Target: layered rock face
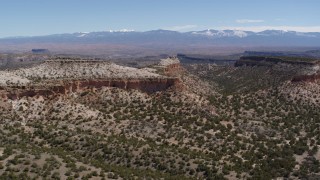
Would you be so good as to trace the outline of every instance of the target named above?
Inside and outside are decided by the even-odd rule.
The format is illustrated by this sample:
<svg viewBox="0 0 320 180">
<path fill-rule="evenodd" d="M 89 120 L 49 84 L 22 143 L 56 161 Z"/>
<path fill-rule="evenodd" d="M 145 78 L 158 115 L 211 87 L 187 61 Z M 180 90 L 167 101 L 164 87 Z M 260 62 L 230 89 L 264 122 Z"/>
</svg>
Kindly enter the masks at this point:
<svg viewBox="0 0 320 180">
<path fill-rule="evenodd" d="M 93 91 L 96 89 L 104 87 L 112 87 L 124 89 L 134 89 L 149 93 L 153 93 L 159 91 L 164 91 L 172 87 L 177 87 L 180 82 L 179 78 L 161 75 L 146 69 L 139 69 L 120 66 L 112 63 L 100 62 L 78 61 L 49 61 L 35 67 L 0 73 L 3 77 L 4 80 L 0 82 L 2 89 L 2 97 L 11 99 L 15 99 L 24 96 L 37 96 L 35 95 L 47 96 L 61 94 L 65 95 L 72 92 Z M 169 72 L 165 74 L 175 71 L 180 68 L 180 64 L 169 64 L 169 67 L 165 66 L 163 68 L 167 68 L 170 70 L 163 70 Z"/>
<path fill-rule="evenodd" d="M 179 79 L 175 78 L 153 78 L 149 79 L 119 79 L 97 80 L 82 80 L 67 82 L 65 84 L 65 93 L 88 89 L 107 87 L 115 87 L 123 89 L 134 89 L 144 91 L 142 92 L 153 93 L 159 91 L 164 91 L 169 88 L 179 83 Z"/>
<path fill-rule="evenodd" d="M 15 99 L 25 96 L 31 97 L 39 95 L 44 96 L 48 96 L 60 94 L 63 95 L 67 95 L 68 93 L 86 91 L 93 91 L 100 88 L 105 87 L 112 87 L 124 89 L 135 89 L 144 92 L 148 93 L 152 93 L 160 91 L 164 91 L 172 87 L 172 88 L 179 84 L 180 82 L 178 78 L 161 78 L 157 79 L 155 78 L 153 79 L 110 79 L 106 80 L 102 79 L 88 80 L 70 80 L 61 82 L 61 84 L 52 86 L 48 85 L 49 86 L 24 86 L 13 88 L 8 89 L 2 92 L 2 98 Z"/>
</svg>

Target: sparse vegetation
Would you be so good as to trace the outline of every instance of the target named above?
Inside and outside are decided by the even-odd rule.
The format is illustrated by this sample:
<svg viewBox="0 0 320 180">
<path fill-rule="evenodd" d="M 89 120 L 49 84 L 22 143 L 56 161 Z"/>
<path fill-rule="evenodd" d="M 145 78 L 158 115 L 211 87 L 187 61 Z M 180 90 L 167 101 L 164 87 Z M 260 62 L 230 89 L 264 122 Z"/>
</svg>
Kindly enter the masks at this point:
<svg viewBox="0 0 320 180">
<path fill-rule="evenodd" d="M 184 86 L 183 90 L 170 89 L 152 94 L 148 94 L 135 90 L 127 90 L 111 87 L 104 87 L 93 90 L 86 89 L 78 92 L 47 97 L 39 96 L 29 97 L 25 96 L 14 100 L 0 101 L 0 175 L 6 179 L 33 179 L 88 179 L 92 178 L 103 179 L 214 179 L 253 179 L 298 178 L 302 179 L 319 178 L 320 174 L 320 135 L 320 114 L 319 110 L 320 102 L 319 82 L 294 84 L 290 81 L 292 76 L 300 73 L 300 67 L 238 67 L 206 65 L 186 65 L 187 72 L 182 74 L 180 78 Z"/>
</svg>

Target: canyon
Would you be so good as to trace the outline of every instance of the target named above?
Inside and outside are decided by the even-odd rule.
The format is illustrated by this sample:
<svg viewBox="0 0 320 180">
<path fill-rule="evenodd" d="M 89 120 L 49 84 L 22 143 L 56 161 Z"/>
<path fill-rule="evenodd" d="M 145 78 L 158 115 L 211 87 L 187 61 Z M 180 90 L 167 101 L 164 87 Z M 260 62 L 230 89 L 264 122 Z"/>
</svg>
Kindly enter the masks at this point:
<svg viewBox="0 0 320 180">
<path fill-rule="evenodd" d="M 0 72 L 0 176 L 22 176 L 43 179 L 57 177 L 64 179 L 71 178 L 123 179 L 152 177 L 151 179 L 273 179 L 281 177 L 288 177 L 292 179 L 311 179 L 320 175 L 319 158 L 319 116 L 320 98 L 319 65 L 316 61 L 300 58 L 267 56 L 256 58 L 243 57 L 236 61 L 242 65 L 210 63 L 182 63 L 175 56 L 145 63 L 137 68 L 127 66 L 119 61 L 113 63 L 106 60 L 84 58 L 52 56 L 42 61 L 31 64 L 23 68 L 9 68 Z"/>
</svg>

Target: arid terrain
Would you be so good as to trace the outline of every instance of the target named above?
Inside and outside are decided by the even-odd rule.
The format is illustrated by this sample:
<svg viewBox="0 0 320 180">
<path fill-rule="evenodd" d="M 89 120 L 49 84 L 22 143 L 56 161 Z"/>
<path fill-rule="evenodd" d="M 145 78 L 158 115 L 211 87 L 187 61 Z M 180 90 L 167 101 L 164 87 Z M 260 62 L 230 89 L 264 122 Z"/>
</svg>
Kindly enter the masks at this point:
<svg viewBox="0 0 320 180">
<path fill-rule="evenodd" d="M 0 56 L 2 64 L 6 64 L 9 57 L 15 61 L 14 65 L 3 66 L 0 72 L 0 176 L 4 179 L 277 179 L 320 179 L 320 60 L 313 57 L 302 57 L 244 56 L 236 60 L 212 60 L 207 57 L 200 63 L 194 63 L 200 57 L 180 55 L 188 63 L 184 63 L 176 57 L 168 57 L 130 67 L 101 59 L 37 55 L 16 56 L 8 54 Z"/>
</svg>

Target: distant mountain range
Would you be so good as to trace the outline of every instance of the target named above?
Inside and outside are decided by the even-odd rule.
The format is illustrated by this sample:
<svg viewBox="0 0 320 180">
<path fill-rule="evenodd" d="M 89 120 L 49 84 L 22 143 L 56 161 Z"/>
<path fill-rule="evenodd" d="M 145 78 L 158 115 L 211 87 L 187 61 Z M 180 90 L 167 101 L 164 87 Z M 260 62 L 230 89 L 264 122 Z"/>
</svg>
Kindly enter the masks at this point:
<svg viewBox="0 0 320 180">
<path fill-rule="evenodd" d="M 139 32 L 128 30 L 124 31 L 114 31 L 92 32 L 81 32 L 69 34 L 58 34 L 43 36 L 21 37 L 1 38 L 0 43 L 18 44 L 25 43 L 88 43 L 93 44 L 97 43 L 101 44 L 119 44 L 142 45 L 151 45 L 160 46 L 175 45 L 179 46 L 184 45 L 207 45 L 230 46 L 288 46 L 286 47 L 295 46 L 300 46 L 316 47 L 320 46 L 320 32 L 299 32 L 293 31 L 269 30 L 258 32 L 234 30 L 210 30 L 186 32 L 181 32 L 165 30 L 155 30 L 143 32 Z"/>
</svg>

